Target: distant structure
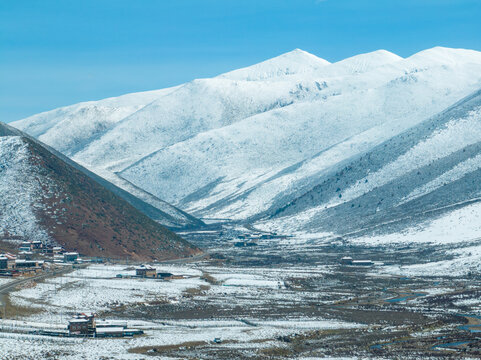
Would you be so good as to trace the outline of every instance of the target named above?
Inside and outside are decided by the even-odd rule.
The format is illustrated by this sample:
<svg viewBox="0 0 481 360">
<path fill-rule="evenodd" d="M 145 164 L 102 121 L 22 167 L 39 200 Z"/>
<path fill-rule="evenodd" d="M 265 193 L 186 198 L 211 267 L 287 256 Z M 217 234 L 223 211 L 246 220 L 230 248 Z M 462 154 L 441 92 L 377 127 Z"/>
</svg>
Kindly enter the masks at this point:
<svg viewBox="0 0 481 360">
<path fill-rule="evenodd" d="M 76 262 L 78 260 L 79 254 L 76 252 L 67 252 L 63 254 L 64 263 L 65 262 Z"/>
<path fill-rule="evenodd" d="M 353 260 L 353 258 L 348 256 L 341 258 L 340 263 L 343 265 L 362 266 L 370 266 L 374 265 L 374 262 L 370 260 Z"/>
<path fill-rule="evenodd" d="M 5 270 L 10 270 L 15 268 L 16 256 L 10 253 L 0 254 L 0 269 Z"/>
<path fill-rule="evenodd" d="M 91 313 L 78 313 L 70 320 L 68 325 L 69 335 L 91 335 L 95 334 L 96 330 L 95 314 Z"/>
<path fill-rule="evenodd" d="M 169 279 L 173 277 L 174 275 L 172 273 L 166 272 L 157 272 L 157 278 L 165 279 Z"/>
<path fill-rule="evenodd" d="M 0 269 L 7 269 L 8 263 L 8 259 L 6 257 L 2 256 L 0 256 Z"/>
<path fill-rule="evenodd" d="M 88 334 L 88 321 L 87 319 L 79 318 L 74 318 L 69 321 L 68 327 L 69 335 L 72 336 L 84 335 L 87 336 Z"/>
<path fill-rule="evenodd" d="M 237 241 L 239 242 L 235 242 L 234 245 L 236 247 L 246 247 L 257 246 L 257 243 L 252 241 Z"/>
<path fill-rule="evenodd" d="M 169 279 L 174 278 L 174 274 L 167 272 L 157 272 L 157 269 L 149 265 L 141 265 L 135 269 L 136 271 L 136 275 L 137 277 L 148 278 L 154 278 Z M 120 273 L 117 277 L 121 278 L 123 277 Z"/>
<path fill-rule="evenodd" d="M 32 241 L 31 244 L 31 249 L 34 250 L 38 250 L 36 251 L 42 250 L 44 246 L 42 242 L 43 241 Z"/>
<path fill-rule="evenodd" d="M 62 247 L 56 246 L 57 247 L 53 247 L 52 250 L 53 254 L 59 254 L 63 252 L 63 251 Z"/>
<path fill-rule="evenodd" d="M 44 261 L 34 260 L 29 260 L 29 257 L 25 257 L 24 254 L 21 254 L 22 259 L 18 258 L 14 255 L 10 253 L 6 253 L 4 254 L 0 254 L 0 276 L 7 276 L 32 275 L 44 269 L 45 263 Z"/>
<path fill-rule="evenodd" d="M 352 263 L 352 265 L 357 266 L 370 266 L 374 265 L 374 262 L 370 260 L 353 260 Z"/>
<path fill-rule="evenodd" d="M 141 266 L 136 268 L 136 275 L 140 277 L 153 278 L 157 277 L 157 269 L 149 265 L 141 265 Z"/>
<path fill-rule="evenodd" d="M 24 242 L 26 241 L 22 242 L 19 248 L 19 252 L 21 253 L 24 252 L 30 252 L 32 249 L 31 242 Z"/>
<path fill-rule="evenodd" d="M 75 337 L 130 337 L 143 334 L 143 330 L 133 329 L 129 329 L 126 321 L 96 321 L 96 315 L 92 313 L 77 313 L 68 323 L 68 335 Z"/>
</svg>

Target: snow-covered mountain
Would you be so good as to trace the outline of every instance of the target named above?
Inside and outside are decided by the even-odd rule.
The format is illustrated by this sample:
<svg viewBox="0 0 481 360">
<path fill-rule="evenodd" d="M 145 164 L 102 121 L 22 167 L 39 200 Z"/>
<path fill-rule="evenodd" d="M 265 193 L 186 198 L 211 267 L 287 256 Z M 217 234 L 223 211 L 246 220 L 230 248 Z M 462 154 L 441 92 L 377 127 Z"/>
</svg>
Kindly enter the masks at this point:
<svg viewBox="0 0 481 360">
<path fill-rule="evenodd" d="M 459 240 L 466 231 L 474 238 L 481 236 L 481 223 L 478 216 L 481 206 L 481 184 L 479 180 L 481 173 L 481 89 L 441 113 L 395 136 L 365 152 L 352 156 L 349 160 L 338 163 L 327 171 L 310 178 L 310 189 L 291 199 L 287 196 L 279 200 L 278 206 L 271 207 L 264 215 L 271 219 L 266 224 L 271 228 L 297 230 L 328 231 L 357 237 L 370 232 L 396 232 L 408 230 L 409 236 L 399 236 L 399 239 L 422 238 L 418 231 L 425 231 L 426 225 L 415 229 L 418 224 L 434 219 L 444 218 L 444 237 L 448 234 L 447 228 L 451 228 L 450 237 Z M 320 160 L 316 157 L 301 166 L 313 167 Z M 442 225 L 443 221 L 438 221 L 438 225 Z M 282 200 L 285 205 L 279 206 Z"/>
<path fill-rule="evenodd" d="M 138 260 L 167 259 L 190 256 L 200 251 L 138 210 L 113 191 L 114 185 L 104 186 L 105 180 L 96 181 L 96 176 L 67 159 L 62 155 L 58 156 L 47 147 L 19 131 L 0 122 L 0 250 L 9 250 L 22 240 L 39 240 L 43 242 L 61 245 L 68 250 L 75 250 L 85 255 L 118 258 L 133 258 Z"/>
<path fill-rule="evenodd" d="M 42 140 L 105 178 L 117 179 L 116 184 L 129 192 L 131 185 L 169 202 L 199 217 L 225 218 L 242 221 L 284 216 L 284 223 L 291 215 L 294 222 L 299 222 L 298 214 L 307 214 L 311 207 L 339 209 L 350 199 L 362 194 L 367 185 L 356 186 L 343 178 L 342 169 L 356 159 L 379 148 L 409 129 L 424 124 L 426 120 L 477 90 L 481 88 L 481 53 L 469 50 L 438 48 L 423 51 L 405 59 L 384 50 L 359 55 L 331 64 L 299 49 L 250 67 L 237 70 L 209 79 L 196 80 L 173 88 L 78 104 L 39 114 L 17 122 L 12 125 Z M 329 185 L 337 193 L 332 198 L 314 197 L 315 190 L 335 172 L 343 186 Z M 306 229 L 321 230 L 332 223 L 316 220 L 325 213 L 315 210 L 312 221 L 301 222 Z M 400 170 L 398 164 L 392 171 L 388 168 L 378 176 L 386 181 Z M 369 184 L 374 183 L 367 172 L 362 180 Z M 397 153 L 386 144 L 385 152 L 393 156 Z M 375 173 L 375 169 L 367 167 L 364 171 Z M 304 200 L 312 195 L 313 201 Z"/>
</svg>

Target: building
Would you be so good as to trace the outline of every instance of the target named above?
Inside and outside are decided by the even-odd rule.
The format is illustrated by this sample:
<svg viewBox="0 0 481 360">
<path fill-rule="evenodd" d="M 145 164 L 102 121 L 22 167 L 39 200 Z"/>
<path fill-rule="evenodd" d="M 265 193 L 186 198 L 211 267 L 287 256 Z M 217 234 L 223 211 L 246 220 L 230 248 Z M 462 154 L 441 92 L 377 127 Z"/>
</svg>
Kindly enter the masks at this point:
<svg viewBox="0 0 481 360">
<path fill-rule="evenodd" d="M 93 335 L 96 331 L 96 325 L 95 314 L 91 313 L 79 313 L 75 315 L 69 322 L 69 326 L 68 327 L 70 335 Z"/>
<path fill-rule="evenodd" d="M 128 329 L 128 325 L 127 321 L 123 320 L 99 320 L 96 322 L 96 326 L 97 332 L 100 328 L 115 327 L 120 327 L 124 329 Z"/>
<path fill-rule="evenodd" d="M 24 251 L 28 251 L 32 250 L 32 242 L 27 241 L 23 241 L 20 246 L 20 248 L 22 248 L 27 249 Z"/>
<path fill-rule="evenodd" d="M 136 269 L 136 275 L 140 277 L 155 278 L 157 275 L 157 271 L 155 268 L 148 265 L 143 265 L 137 268 Z"/>
<path fill-rule="evenodd" d="M 52 249 L 52 253 L 54 254 L 58 254 L 63 253 L 63 251 L 62 247 L 56 246 L 58 247 L 53 247 Z"/>
<path fill-rule="evenodd" d="M 96 329 L 96 337 L 123 337 L 124 335 L 124 328 L 122 327 L 104 327 Z"/>
<path fill-rule="evenodd" d="M 143 330 L 133 329 L 129 329 L 127 321 L 121 320 L 100 320 L 96 321 L 96 315 L 92 313 L 78 313 L 69 321 L 68 328 L 70 337 L 71 336 L 112 337 L 130 337 L 143 334 Z"/>
<path fill-rule="evenodd" d="M 172 273 L 164 272 L 158 272 L 157 274 L 157 278 L 166 279 L 170 279 L 174 276 L 173 275 Z"/>
<path fill-rule="evenodd" d="M 31 248 L 33 249 L 31 250 L 41 250 L 43 248 L 43 244 L 42 241 L 34 241 L 30 244 L 32 244 Z"/>
<path fill-rule="evenodd" d="M 70 335 L 83 335 L 87 336 L 89 333 L 89 320 L 84 318 L 76 318 L 76 317 L 69 320 L 68 328 L 69 334 Z"/>
<path fill-rule="evenodd" d="M 8 259 L 6 257 L 2 256 L 0 256 L 0 269 L 4 270 L 8 269 Z"/>
<path fill-rule="evenodd" d="M 87 321 L 88 319 L 89 333 L 91 334 L 95 333 L 96 325 L 95 313 L 81 313 L 76 315 L 78 316 L 77 317 L 86 319 Z"/>
<path fill-rule="evenodd" d="M 12 254 L 8 253 L 4 253 L 6 254 L 0 254 L 0 269 L 5 270 L 12 269 L 16 268 L 15 267 L 16 256 Z"/>
<path fill-rule="evenodd" d="M 20 253 L 19 251 L 18 257 L 25 260 L 32 260 L 33 256 L 34 255 L 32 251 L 21 251 Z"/>
<path fill-rule="evenodd" d="M 67 252 L 63 254 L 64 263 L 65 262 L 76 262 L 78 259 L 79 254 L 76 252 Z"/>
<path fill-rule="evenodd" d="M 370 260 L 353 260 L 352 263 L 352 265 L 357 266 L 370 266 L 374 265 L 374 262 Z"/>
<path fill-rule="evenodd" d="M 253 241 L 238 241 L 240 242 L 235 242 L 234 245 L 236 247 L 246 247 L 257 246 L 257 243 Z"/>
<path fill-rule="evenodd" d="M 15 268 L 16 256 L 10 253 L 6 253 L 1 256 L 8 258 L 7 259 L 7 269 L 13 269 Z"/>
<path fill-rule="evenodd" d="M 15 268 L 19 268 L 17 269 L 24 268 L 42 268 L 44 264 L 44 261 L 31 260 L 17 259 L 15 262 Z"/>
</svg>

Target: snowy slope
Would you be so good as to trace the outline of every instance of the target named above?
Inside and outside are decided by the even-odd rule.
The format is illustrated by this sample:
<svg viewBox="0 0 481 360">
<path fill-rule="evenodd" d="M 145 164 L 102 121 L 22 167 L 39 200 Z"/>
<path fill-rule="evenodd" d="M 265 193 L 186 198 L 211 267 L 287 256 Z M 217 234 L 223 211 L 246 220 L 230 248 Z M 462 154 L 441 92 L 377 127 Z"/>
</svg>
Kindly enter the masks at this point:
<svg viewBox="0 0 481 360">
<path fill-rule="evenodd" d="M 306 79 L 302 91 L 318 94 L 295 102 L 291 105 L 257 114 L 221 128 L 203 132 L 187 140 L 161 149 L 122 171 L 121 175 L 141 187 L 198 215 L 242 219 L 266 209 L 280 190 L 293 191 L 279 185 L 278 177 L 285 179 L 290 167 L 334 146 L 341 147 L 347 140 L 351 154 L 378 143 L 445 108 L 480 85 L 480 77 L 473 80 L 470 63 L 465 67 L 456 64 L 456 69 L 443 65 L 433 65 L 431 70 L 420 71 L 425 67 L 422 59 L 409 59 L 400 63 L 396 57 L 388 57 L 395 62 L 383 66 L 373 75 L 356 71 L 351 75 L 355 58 L 333 65 L 335 77 L 330 80 L 332 85 L 327 85 L 325 98 L 313 83 L 323 83 L 315 80 L 310 86 Z M 481 76 L 481 58 L 477 56 L 476 72 Z M 299 179 L 283 184 L 297 188 Z M 386 81 L 385 73 L 389 74 L 393 80 Z M 304 177 L 297 171 L 296 176 Z M 324 170 L 316 166 L 316 171 Z M 342 69 L 345 73 L 339 78 Z M 337 155 L 335 162 L 341 160 Z"/>
<path fill-rule="evenodd" d="M 49 241 L 49 236 L 46 228 L 40 224 L 38 219 L 35 213 L 36 209 L 46 210 L 42 200 L 43 196 L 47 196 L 50 194 L 43 194 L 42 184 L 37 180 L 35 166 L 29 161 L 30 155 L 27 145 L 21 137 L 15 136 L 0 136 L 0 227 L 1 231 L 0 236 L 7 238 L 26 238 L 44 241 Z M 47 178 L 43 178 L 43 184 L 46 189 L 51 189 L 51 181 Z"/>
<path fill-rule="evenodd" d="M 119 180 L 115 183 L 131 193 L 134 186 L 198 216 L 243 220 L 271 216 L 291 202 L 307 193 L 318 184 L 317 180 L 353 157 L 367 152 L 446 108 L 481 87 L 481 53 L 462 49 L 433 48 L 404 59 L 383 50 L 355 56 L 333 64 L 299 49 L 253 66 L 227 73 L 211 79 L 196 80 L 174 88 L 75 105 L 34 116 L 12 124 L 61 151 L 105 178 Z M 345 196 L 354 196 L 364 190 L 353 187 Z M 66 139 L 65 133 L 73 133 L 74 137 Z M 307 210 L 307 206 L 297 209 L 301 213 Z M 335 205 L 337 199 L 328 199 Z"/>
<path fill-rule="evenodd" d="M 322 229 L 351 236 L 362 236 L 373 231 L 381 233 L 385 232 L 406 231 L 408 235 L 393 235 L 385 239 L 396 237 L 406 240 L 429 237 L 418 234 L 425 226 L 415 226 L 440 217 L 457 218 L 455 214 L 466 206 L 475 206 L 481 199 L 481 186 L 478 180 L 481 173 L 481 89 L 450 108 L 365 152 L 333 166 L 327 172 L 318 174 L 311 182 L 309 189 L 294 198 L 285 197 L 264 214 L 268 217 L 275 217 L 265 226 L 290 229 L 290 231 L 309 230 L 316 232 Z M 459 228 L 451 224 L 445 237 L 460 240 Z M 477 212 L 468 212 L 464 223 L 471 222 L 479 231 Z M 481 237 L 481 232 L 472 230 L 471 237 Z M 430 239 L 438 241 L 438 237 Z"/>
</svg>

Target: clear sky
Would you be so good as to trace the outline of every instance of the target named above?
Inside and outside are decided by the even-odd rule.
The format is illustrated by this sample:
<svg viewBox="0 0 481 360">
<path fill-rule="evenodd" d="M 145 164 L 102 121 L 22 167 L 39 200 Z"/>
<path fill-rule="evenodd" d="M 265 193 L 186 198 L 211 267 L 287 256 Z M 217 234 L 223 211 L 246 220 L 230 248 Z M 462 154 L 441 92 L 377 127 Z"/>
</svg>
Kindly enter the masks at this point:
<svg viewBox="0 0 481 360">
<path fill-rule="evenodd" d="M 383 48 L 405 57 L 418 51 L 435 46 L 459 47 L 481 50 L 481 0 L 167 0 L 0 0 L 0 121 L 13 121 L 39 112 L 82 101 L 99 99 L 131 92 L 157 89 L 182 83 L 196 78 L 207 77 L 264 60 L 296 48 L 300 48 L 332 62 L 350 56 Z"/>
</svg>

